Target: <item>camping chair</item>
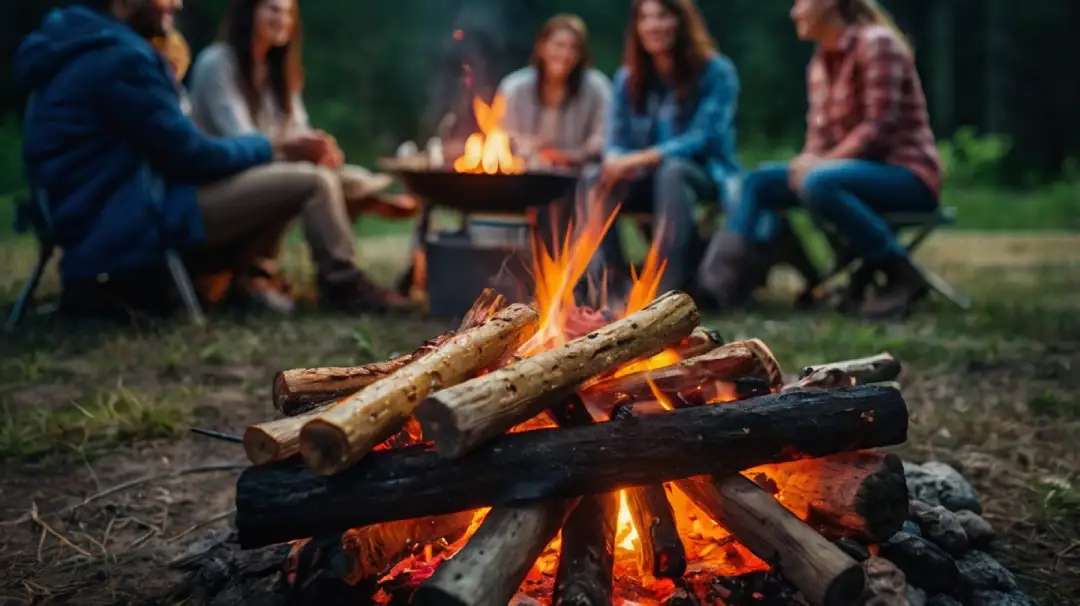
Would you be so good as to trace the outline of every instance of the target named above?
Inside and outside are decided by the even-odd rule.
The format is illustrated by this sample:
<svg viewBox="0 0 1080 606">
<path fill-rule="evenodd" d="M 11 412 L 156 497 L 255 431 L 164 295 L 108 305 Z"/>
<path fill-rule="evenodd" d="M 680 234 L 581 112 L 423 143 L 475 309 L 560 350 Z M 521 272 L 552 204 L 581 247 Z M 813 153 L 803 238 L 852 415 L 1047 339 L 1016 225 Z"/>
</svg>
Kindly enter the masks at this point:
<svg viewBox="0 0 1080 606">
<path fill-rule="evenodd" d="M 26 233 L 32 231 L 38 243 L 37 261 L 31 274 L 19 294 L 5 324 L 5 332 L 12 332 L 25 314 L 47 266 L 58 248 L 53 236 L 52 222 L 45 193 L 39 190 L 34 190 L 29 199 L 19 203 L 16 209 L 16 223 L 15 228 L 18 233 Z M 165 252 L 165 259 L 171 279 L 190 318 L 197 324 L 204 324 L 205 318 L 187 269 L 177 251 L 169 247 Z"/>
<path fill-rule="evenodd" d="M 863 262 L 834 230 L 826 228 L 824 234 L 834 252 L 835 262 L 822 283 L 827 283 L 840 276 L 849 275 L 850 279 L 843 295 L 846 303 L 861 301 L 867 288 L 874 282 L 875 274 L 874 269 Z M 917 213 L 889 213 L 881 215 L 891 229 L 899 236 L 906 232 L 913 232 L 913 236 L 904 245 L 909 255 L 913 255 L 919 246 L 939 227 L 955 224 L 956 218 L 956 208 L 944 207 L 931 212 Z M 955 288 L 939 276 L 912 260 L 930 287 L 962 309 L 970 309 L 971 301 L 969 297 Z"/>
</svg>

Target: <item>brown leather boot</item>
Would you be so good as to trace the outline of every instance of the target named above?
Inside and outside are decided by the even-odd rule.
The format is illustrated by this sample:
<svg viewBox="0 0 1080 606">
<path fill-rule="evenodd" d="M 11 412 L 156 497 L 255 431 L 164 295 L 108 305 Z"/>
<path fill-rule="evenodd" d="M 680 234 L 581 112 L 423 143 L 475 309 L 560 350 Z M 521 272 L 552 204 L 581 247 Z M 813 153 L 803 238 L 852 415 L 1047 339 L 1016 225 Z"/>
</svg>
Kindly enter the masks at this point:
<svg viewBox="0 0 1080 606">
<path fill-rule="evenodd" d="M 362 274 L 355 279 L 339 283 L 320 283 L 319 296 L 321 304 L 338 311 L 349 312 L 370 312 L 381 313 L 394 312 L 410 314 L 418 311 L 416 305 L 408 298 L 394 291 L 379 286 Z"/>
<path fill-rule="evenodd" d="M 702 262 L 698 270 L 697 280 L 698 292 L 708 302 L 722 309 L 742 306 L 749 302 L 762 265 L 760 253 L 755 246 L 744 238 L 731 232 L 717 232 L 709 242 Z"/>
<path fill-rule="evenodd" d="M 907 315 L 914 304 L 929 293 L 928 285 L 921 273 L 906 255 L 891 255 L 880 264 L 879 269 L 887 276 L 887 284 L 883 289 L 859 308 L 859 316 L 868 319 L 878 319 L 899 318 Z"/>
</svg>

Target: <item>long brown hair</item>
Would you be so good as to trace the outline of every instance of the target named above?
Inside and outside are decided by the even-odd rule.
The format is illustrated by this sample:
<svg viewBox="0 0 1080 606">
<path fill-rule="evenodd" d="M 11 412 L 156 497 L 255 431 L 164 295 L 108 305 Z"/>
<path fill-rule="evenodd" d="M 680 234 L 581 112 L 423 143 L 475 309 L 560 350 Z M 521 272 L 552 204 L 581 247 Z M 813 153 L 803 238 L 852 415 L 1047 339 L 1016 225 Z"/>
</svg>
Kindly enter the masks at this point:
<svg viewBox="0 0 1080 606">
<path fill-rule="evenodd" d="M 229 45 L 237 60 L 239 83 L 252 116 L 257 116 L 261 108 L 260 97 L 254 81 L 255 62 L 253 45 L 255 33 L 255 13 L 264 0 L 231 0 L 219 34 L 220 39 Z M 304 76 L 301 58 L 302 37 L 298 4 L 295 0 L 292 5 L 294 31 L 289 42 L 285 46 L 271 48 L 266 57 L 269 81 L 274 100 L 285 116 L 291 117 L 293 112 L 293 96 L 302 90 Z"/>
<path fill-rule="evenodd" d="M 530 64 L 536 69 L 538 77 L 536 90 L 538 97 L 543 95 L 542 87 L 545 76 L 545 65 L 540 55 L 542 46 L 552 35 L 561 30 L 569 31 L 577 37 L 579 58 L 574 68 L 568 76 L 566 102 L 572 99 L 580 92 L 586 70 L 593 66 L 593 61 L 589 41 L 588 29 L 584 22 L 579 16 L 571 14 L 558 14 L 549 19 L 542 28 L 535 42 Z"/>
<path fill-rule="evenodd" d="M 626 30 L 623 63 L 628 69 L 628 90 L 631 102 L 637 111 L 643 111 L 649 87 L 657 85 L 659 77 L 652 61 L 641 42 L 637 26 L 643 5 L 650 1 L 656 1 L 666 10 L 676 15 L 678 23 L 672 54 L 674 65 L 674 83 L 678 101 L 688 100 L 708 62 L 718 51 L 693 0 L 634 0 L 630 19 Z"/>
</svg>

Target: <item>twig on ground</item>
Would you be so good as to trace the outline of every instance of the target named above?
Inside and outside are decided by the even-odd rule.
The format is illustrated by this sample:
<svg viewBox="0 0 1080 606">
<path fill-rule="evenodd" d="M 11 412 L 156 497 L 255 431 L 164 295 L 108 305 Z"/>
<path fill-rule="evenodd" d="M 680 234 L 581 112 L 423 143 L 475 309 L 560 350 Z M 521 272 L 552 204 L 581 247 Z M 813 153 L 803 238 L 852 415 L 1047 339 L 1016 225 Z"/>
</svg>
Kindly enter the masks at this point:
<svg viewBox="0 0 1080 606">
<path fill-rule="evenodd" d="M 75 544 L 51 527 L 41 519 L 36 503 L 32 503 L 30 515 L 31 519 L 37 524 L 46 532 L 58 539 L 61 543 L 68 546 L 81 555 L 92 559 L 93 555 L 89 552 Z M 40 551 L 39 549 L 39 562 L 40 560 Z"/>
<path fill-rule="evenodd" d="M 166 539 L 167 544 L 173 542 L 199 529 L 228 518 L 236 513 L 236 509 L 234 508 L 227 511 L 220 513 L 205 520 L 199 522 L 189 527 L 181 532 Z"/>
<path fill-rule="evenodd" d="M 163 474 L 149 476 L 123 483 L 101 491 L 87 497 L 82 501 L 45 515 L 63 515 L 101 499 L 124 491 L 157 481 L 174 479 L 189 475 L 243 470 L 249 467 L 249 463 L 230 463 L 186 468 Z M 22 524 L 33 519 L 31 513 L 16 519 L 1 523 L 0 526 L 9 526 Z"/>
</svg>

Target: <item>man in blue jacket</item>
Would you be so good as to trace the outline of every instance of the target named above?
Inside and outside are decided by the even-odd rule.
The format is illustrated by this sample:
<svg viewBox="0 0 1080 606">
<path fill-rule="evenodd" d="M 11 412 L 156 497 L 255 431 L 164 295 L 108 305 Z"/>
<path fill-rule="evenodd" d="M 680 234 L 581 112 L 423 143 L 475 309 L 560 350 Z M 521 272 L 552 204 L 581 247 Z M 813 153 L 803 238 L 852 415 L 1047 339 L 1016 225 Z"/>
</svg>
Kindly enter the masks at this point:
<svg viewBox="0 0 1080 606">
<path fill-rule="evenodd" d="M 299 215 L 317 268 L 322 302 L 336 308 L 363 310 L 405 306 L 408 302 L 371 283 L 355 264 L 355 241 L 344 202 L 331 172 L 339 158 L 335 143 L 322 132 L 271 141 L 260 135 L 216 139 L 203 133 L 184 115 L 172 70 L 148 40 L 172 32 L 174 15 L 183 0 L 87 0 L 80 5 L 52 11 L 19 48 L 15 66 L 17 78 L 32 95 L 24 125 L 24 158 L 32 184 L 49 200 L 56 239 L 64 254 L 59 268 L 65 285 L 99 282 L 106 277 L 162 265 L 167 245 L 190 253 L 236 254 L 238 269 L 252 285 L 260 284 L 256 258 L 273 248 L 281 233 Z M 292 302 L 267 291 L 261 300 L 280 311 L 290 311 Z"/>
</svg>

